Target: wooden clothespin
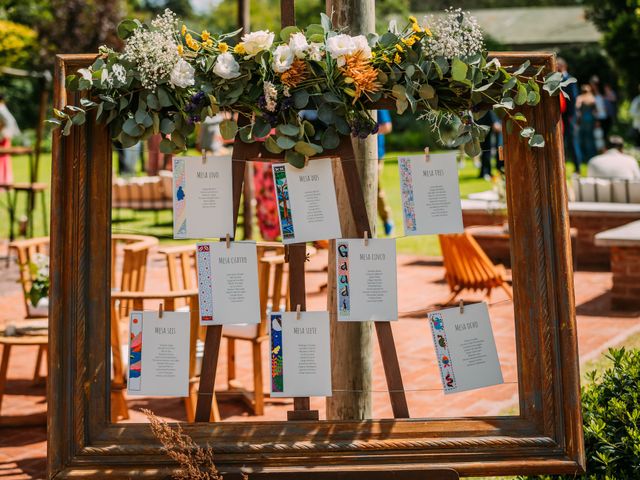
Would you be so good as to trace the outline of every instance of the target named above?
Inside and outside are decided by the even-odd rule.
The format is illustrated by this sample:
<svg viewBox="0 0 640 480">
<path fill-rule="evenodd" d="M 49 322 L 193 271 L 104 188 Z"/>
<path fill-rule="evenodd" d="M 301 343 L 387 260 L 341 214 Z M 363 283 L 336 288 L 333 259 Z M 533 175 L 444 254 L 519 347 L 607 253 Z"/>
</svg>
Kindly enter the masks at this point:
<svg viewBox="0 0 640 480">
<path fill-rule="evenodd" d="M 159 306 L 158 315 L 159 319 L 162 319 L 163 317 L 164 312 L 163 307 L 163 303 L 160 303 Z"/>
<path fill-rule="evenodd" d="M 461 315 L 464 314 L 464 303 L 463 299 L 460 299 L 459 304 L 460 313 Z"/>
<path fill-rule="evenodd" d="M 498 149 L 498 160 L 500 161 L 504 161 L 503 152 L 503 146 L 499 146 Z"/>
<path fill-rule="evenodd" d="M 230 235 L 228 234 L 226 234 L 226 248 L 229 249 L 230 247 Z"/>
<path fill-rule="evenodd" d="M 296 309 L 296 320 L 300 320 L 301 318 L 301 305 L 299 304 L 297 304 Z"/>
<path fill-rule="evenodd" d="M 367 230 L 365 230 L 364 233 L 364 245 L 367 246 L 368 246 L 369 242 L 369 234 Z"/>
<path fill-rule="evenodd" d="M 430 151 L 429 147 L 425 147 L 424 151 L 425 155 L 425 161 L 428 162 L 430 161 Z"/>
</svg>

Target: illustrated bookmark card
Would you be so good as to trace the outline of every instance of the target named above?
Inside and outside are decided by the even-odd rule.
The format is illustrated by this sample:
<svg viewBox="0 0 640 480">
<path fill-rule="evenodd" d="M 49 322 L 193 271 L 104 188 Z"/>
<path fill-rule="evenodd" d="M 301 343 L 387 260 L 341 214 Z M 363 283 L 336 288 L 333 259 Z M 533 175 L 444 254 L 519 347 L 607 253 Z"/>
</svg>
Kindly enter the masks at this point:
<svg viewBox="0 0 640 480">
<path fill-rule="evenodd" d="M 463 232 L 463 225 L 458 176 L 458 170 L 455 152 L 443 154 L 431 154 L 403 157 L 398 159 L 403 212 L 404 230 L 406 235 L 416 235 L 458 233 Z"/>
<path fill-rule="evenodd" d="M 310 160 L 304 168 L 298 169 L 289 164 L 273 164 L 272 168 L 280 223 L 280 229 L 283 243 L 287 244 L 339 238 L 341 233 L 333 176 L 331 159 Z"/>
<path fill-rule="evenodd" d="M 465 305 L 462 314 L 459 307 L 454 307 L 431 313 L 428 317 L 445 394 L 480 388 L 503 383 L 503 379 L 487 307 L 485 302 Z"/>
<path fill-rule="evenodd" d="M 225 241 L 207 243 L 198 243 L 196 256 L 199 290 L 200 324 L 205 325 L 238 324 L 260 324 L 260 308 L 259 299 L 256 241 L 237 241 L 229 242 L 229 248 Z"/>
<path fill-rule="evenodd" d="M 232 186 L 232 161 L 230 156 L 226 157 L 209 157 L 204 160 L 200 157 L 176 157 L 173 161 L 173 215 L 174 239 L 205 238 L 224 237 L 228 235 L 234 237 Z"/>
<path fill-rule="evenodd" d="M 189 312 L 174 312 L 164 311 L 161 319 L 158 312 L 148 311 L 133 311 L 130 315 L 129 364 L 129 373 L 127 385 L 127 393 L 131 395 L 152 396 L 165 396 L 184 397 L 188 396 L 189 386 L 189 362 L 190 318 Z"/>
<path fill-rule="evenodd" d="M 329 312 L 301 312 L 298 320 L 296 312 L 281 312 L 270 314 L 271 364 L 271 397 L 282 397 L 331 396 L 331 376 L 329 322 Z"/>
<path fill-rule="evenodd" d="M 339 321 L 392 321 L 398 319 L 397 291 L 396 244 L 395 239 L 368 239 L 365 245 L 364 239 L 341 239 L 336 241 L 336 257 L 338 317 Z"/>
</svg>

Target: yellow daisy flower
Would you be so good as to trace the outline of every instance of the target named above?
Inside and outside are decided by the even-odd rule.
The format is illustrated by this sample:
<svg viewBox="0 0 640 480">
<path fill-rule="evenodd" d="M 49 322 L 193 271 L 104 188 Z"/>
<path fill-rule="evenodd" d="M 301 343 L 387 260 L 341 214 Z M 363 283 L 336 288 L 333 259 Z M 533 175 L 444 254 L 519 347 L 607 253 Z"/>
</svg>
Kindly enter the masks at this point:
<svg viewBox="0 0 640 480">
<path fill-rule="evenodd" d="M 426 27 L 424 27 L 424 31 L 427 36 L 431 37 L 432 35 L 432 33 L 430 29 Z"/>
<path fill-rule="evenodd" d="M 421 32 L 422 30 L 418 23 L 413 23 L 412 26 L 413 31 L 417 33 Z"/>
<path fill-rule="evenodd" d="M 203 42 L 205 42 L 210 38 L 210 34 L 208 31 L 204 30 L 201 33 L 201 38 Z"/>
<path fill-rule="evenodd" d="M 186 33 L 187 31 L 187 27 L 184 23 L 181 28 L 181 33 L 183 37 Z"/>
<path fill-rule="evenodd" d="M 409 16 L 409 19 L 411 23 L 416 24 L 417 22 L 417 20 L 415 16 Z"/>
<path fill-rule="evenodd" d="M 397 64 L 399 64 L 403 61 L 402 60 L 399 54 L 397 53 L 396 53 L 394 58 L 394 62 Z"/>
<path fill-rule="evenodd" d="M 396 44 L 395 47 L 399 52 L 404 52 L 404 48 L 399 44 Z"/>
<path fill-rule="evenodd" d="M 218 45 L 220 52 L 225 53 L 227 52 L 229 48 L 228 44 L 224 42 L 220 42 Z"/>
<path fill-rule="evenodd" d="M 184 48 L 182 44 L 181 44 L 177 46 L 177 50 L 180 56 L 182 56 L 184 53 Z"/>
<path fill-rule="evenodd" d="M 213 40 L 210 38 L 205 41 L 207 42 L 204 42 L 204 46 L 210 48 L 214 47 L 213 46 Z"/>
<path fill-rule="evenodd" d="M 243 42 L 239 42 L 234 48 L 234 53 L 241 54 L 241 55 L 246 53 L 246 50 L 244 46 Z"/>
</svg>

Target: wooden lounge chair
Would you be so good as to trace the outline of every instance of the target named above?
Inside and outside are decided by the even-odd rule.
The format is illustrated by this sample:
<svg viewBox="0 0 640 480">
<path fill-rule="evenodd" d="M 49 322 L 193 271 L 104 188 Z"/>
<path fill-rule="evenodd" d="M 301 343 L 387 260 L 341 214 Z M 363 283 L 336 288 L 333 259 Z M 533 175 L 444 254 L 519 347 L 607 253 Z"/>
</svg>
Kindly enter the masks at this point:
<svg viewBox="0 0 640 480">
<path fill-rule="evenodd" d="M 506 272 L 503 265 L 494 265 L 472 236 L 466 233 L 439 235 L 439 240 L 442 252 L 445 271 L 445 278 L 449 286 L 451 294 L 444 304 L 451 304 L 463 290 L 481 291 L 486 289 L 486 298 L 490 299 L 492 289 L 501 288 L 505 291 L 509 298 L 513 299 L 513 292 L 506 279 Z"/>
</svg>

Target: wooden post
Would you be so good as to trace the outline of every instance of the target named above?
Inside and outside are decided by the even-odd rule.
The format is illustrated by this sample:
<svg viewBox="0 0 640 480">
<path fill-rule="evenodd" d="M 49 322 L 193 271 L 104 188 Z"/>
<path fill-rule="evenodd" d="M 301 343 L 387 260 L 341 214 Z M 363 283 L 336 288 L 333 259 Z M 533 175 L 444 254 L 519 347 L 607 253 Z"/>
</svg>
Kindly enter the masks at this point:
<svg viewBox="0 0 640 480">
<path fill-rule="evenodd" d="M 253 225 L 254 217 L 254 211 L 253 200 L 254 196 L 253 173 L 252 163 L 247 163 L 244 175 L 243 194 L 243 239 L 254 239 Z M 249 0 L 237 0 L 238 12 L 238 27 L 243 29 L 239 36 L 250 32 L 250 4 Z"/>
<path fill-rule="evenodd" d="M 335 291 L 335 242 L 332 240 L 329 252 L 328 309 L 331 321 L 332 371 L 333 396 L 327 399 L 327 419 L 359 419 L 372 418 L 372 346 L 373 324 L 369 322 L 342 322 L 338 325 Z M 366 209 L 370 223 L 367 229 L 372 238 L 375 234 L 375 225 L 377 217 L 377 163 L 376 138 L 372 136 L 364 140 L 354 141 L 355 160 L 358 170 L 365 200 Z M 336 28 L 346 28 L 351 35 L 370 33 L 375 30 L 375 0 L 328 0 L 327 5 L 327 13 L 331 18 Z M 343 238 L 358 237 L 358 229 L 352 215 L 344 215 L 351 211 L 350 202 L 342 169 L 335 165 L 334 172 L 337 193 L 338 209 L 342 212 L 341 219 Z"/>
</svg>

